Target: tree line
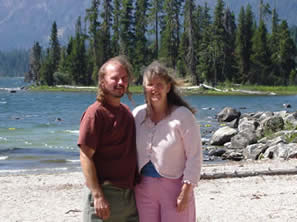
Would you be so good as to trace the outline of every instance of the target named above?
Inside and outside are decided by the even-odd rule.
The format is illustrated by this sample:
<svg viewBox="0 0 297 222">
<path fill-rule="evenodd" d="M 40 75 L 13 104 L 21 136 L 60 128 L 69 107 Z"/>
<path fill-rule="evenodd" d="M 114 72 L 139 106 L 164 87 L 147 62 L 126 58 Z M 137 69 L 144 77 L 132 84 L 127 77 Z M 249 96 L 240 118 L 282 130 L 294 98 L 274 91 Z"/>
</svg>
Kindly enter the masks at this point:
<svg viewBox="0 0 297 222">
<path fill-rule="evenodd" d="M 23 76 L 25 72 L 28 72 L 29 54 L 29 50 L 19 49 L 14 49 L 16 50 L 7 51 L 9 52 L 0 51 L 0 76 L 11 76 L 15 77 L 19 76 Z"/>
<path fill-rule="evenodd" d="M 26 75 L 26 79 L 40 85 L 70 84 L 75 85 L 96 85 L 98 68 L 109 58 L 121 54 L 126 55 L 130 60 L 133 66 L 135 83 L 141 83 L 141 75 L 143 68 L 154 60 L 158 59 L 174 70 L 180 78 L 186 79 L 195 85 L 204 82 L 213 85 L 224 82 L 250 84 L 273 85 L 288 85 L 297 84 L 296 63 L 297 51 L 294 36 L 290 31 L 286 20 L 280 20 L 276 9 L 271 9 L 269 5 L 260 0 L 259 8 L 260 18 L 256 21 L 250 5 L 242 6 L 237 19 L 232 11 L 225 4 L 223 0 L 218 0 L 211 16 L 207 3 L 201 5 L 195 4 L 195 0 L 101 0 L 92 0 L 90 8 L 86 8 L 86 15 L 83 19 L 78 17 L 75 27 L 75 33 L 63 47 L 59 42 L 56 21 L 52 24 L 49 47 L 43 50 L 39 43 L 35 42 L 30 53 L 29 71 Z M 271 31 L 267 31 L 267 21 L 271 22 Z"/>
</svg>

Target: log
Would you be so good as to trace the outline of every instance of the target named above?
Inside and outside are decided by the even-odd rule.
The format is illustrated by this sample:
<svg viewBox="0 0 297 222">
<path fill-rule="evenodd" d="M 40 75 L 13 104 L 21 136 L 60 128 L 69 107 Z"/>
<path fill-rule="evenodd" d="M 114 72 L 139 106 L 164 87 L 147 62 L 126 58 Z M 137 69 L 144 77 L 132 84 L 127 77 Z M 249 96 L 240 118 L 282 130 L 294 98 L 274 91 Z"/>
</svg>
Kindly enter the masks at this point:
<svg viewBox="0 0 297 222">
<path fill-rule="evenodd" d="M 261 176 L 268 175 L 266 176 L 283 175 L 293 175 L 297 174 L 297 168 L 287 169 L 272 169 L 268 168 L 267 170 L 263 170 L 245 171 L 239 171 L 227 172 L 207 173 L 202 173 L 200 178 L 206 180 L 214 179 L 231 178 L 239 178 L 257 176 Z"/>
</svg>

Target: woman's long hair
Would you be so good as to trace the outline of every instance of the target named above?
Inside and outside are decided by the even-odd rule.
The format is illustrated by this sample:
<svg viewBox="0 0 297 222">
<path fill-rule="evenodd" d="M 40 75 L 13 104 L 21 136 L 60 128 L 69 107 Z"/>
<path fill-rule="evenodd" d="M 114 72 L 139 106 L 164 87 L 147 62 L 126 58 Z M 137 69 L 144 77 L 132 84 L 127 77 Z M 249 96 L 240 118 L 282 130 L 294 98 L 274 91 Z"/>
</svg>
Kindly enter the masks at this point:
<svg viewBox="0 0 297 222">
<path fill-rule="evenodd" d="M 147 105 L 147 115 L 145 119 L 147 118 L 151 111 L 151 106 L 147 98 L 145 87 L 148 81 L 150 81 L 153 77 L 157 76 L 165 81 L 166 83 L 171 85 L 170 90 L 167 94 L 168 112 L 169 115 L 173 110 L 173 106 L 183 106 L 187 108 L 194 114 L 197 111 L 192 107 L 184 100 L 179 91 L 177 88 L 178 84 L 179 85 L 175 79 L 170 75 L 168 69 L 158 61 L 153 61 L 145 70 L 143 76 L 143 83 L 145 98 Z"/>
<path fill-rule="evenodd" d="M 132 71 L 132 67 L 128 60 L 126 56 L 122 55 L 121 55 L 119 56 L 118 56 L 111 58 L 102 65 L 98 72 L 98 85 L 97 96 L 96 100 L 100 102 L 103 102 L 104 100 L 104 91 L 101 87 L 101 80 L 102 82 L 106 73 L 106 68 L 108 64 L 113 63 L 120 64 L 126 71 L 128 75 L 129 83 L 131 82 L 133 74 Z M 126 91 L 126 95 L 127 94 L 129 100 L 132 101 L 132 94 L 129 90 L 129 84 Z"/>
</svg>

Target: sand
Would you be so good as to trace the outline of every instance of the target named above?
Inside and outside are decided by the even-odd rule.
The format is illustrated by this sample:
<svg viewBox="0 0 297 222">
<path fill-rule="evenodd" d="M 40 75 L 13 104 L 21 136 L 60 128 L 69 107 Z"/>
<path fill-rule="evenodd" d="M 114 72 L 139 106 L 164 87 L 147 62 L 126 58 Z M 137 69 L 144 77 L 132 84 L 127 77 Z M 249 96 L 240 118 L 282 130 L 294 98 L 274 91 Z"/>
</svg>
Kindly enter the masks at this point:
<svg viewBox="0 0 297 222">
<path fill-rule="evenodd" d="M 228 178 L 209 180 L 201 180 L 198 187 L 195 189 L 197 221 L 271 221 L 297 221 L 297 214 L 296 210 L 297 202 L 297 175 L 277 175 L 275 176 L 257 176 L 241 178 Z M 70 222 L 81 221 L 84 184 L 84 179 L 81 172 L 48 173 L 30 174 L 28 175 L 16 173 L 0 173 L 0 222 L 55 221 L 68 221 Z M 297 168 L 297 160 L 284 161 L 243 162 L 223 164 L 216 164 L 204 165 L 203 172 L 206 173 L 247 170 L 259 170 L 268 168 L 287 169 Z"/>
</svg>

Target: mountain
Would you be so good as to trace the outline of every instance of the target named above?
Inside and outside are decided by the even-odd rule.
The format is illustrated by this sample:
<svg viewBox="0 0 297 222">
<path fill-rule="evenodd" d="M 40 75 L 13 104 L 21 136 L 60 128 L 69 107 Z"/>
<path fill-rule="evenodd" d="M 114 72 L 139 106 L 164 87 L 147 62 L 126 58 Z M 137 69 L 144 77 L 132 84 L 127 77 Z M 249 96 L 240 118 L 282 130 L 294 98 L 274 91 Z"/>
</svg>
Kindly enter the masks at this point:
<svg viewBox="0 0 297 222">
<path fill-rule="evenodd" d="M 16 48 L 27 48 L 32 47 L 34 41 L 39 41 L 42 45 L 47 44 L 53 21 L 56 21 L 58 26 L 58 33 L 61 40 L 67 40 L 74 30 L 74 25 L 79 15 L 84 16 L 86 7 L 89 7 L 90 0 L 0 0 L 0 50 L 6 50 Z"/>
<path fill-rule="evenodd" d="M 53 21 L 57 22 L 59 37 L 62 44 L 68 41 L 70 35 L 72 35 L 74 31 L 74 25 L 79 15 L 80 16 L 85 17 L 85 9 L 89 7 L 91 3 L 91 0 L 0 0 L 0 50 L 8 50 L 18 48 L 23 48 L 27 49 L 31 47 L 35 41 L 39 41 L 43 45 L 47 45 Z M 264 0 L 265 3 L 269 3 L 272 8 L 276 7 L 280 18 L 288 21 L 289 25 L 297 25 L 297 18 L 296 14 L 297 10 L 297 0 Z M 225 0 L 225 5 L 237 14 L 243 4 L 245 7 L 248 3 L 252 5 L 256 19 L 258 15 L 258 10 L 259 0 Z M 212 9 L 215 5 L 217 0 L 207 0 L 208 4 Z M 205 0 L 196 0 L 197 3 L 204 5 Z"/>
</svg>

